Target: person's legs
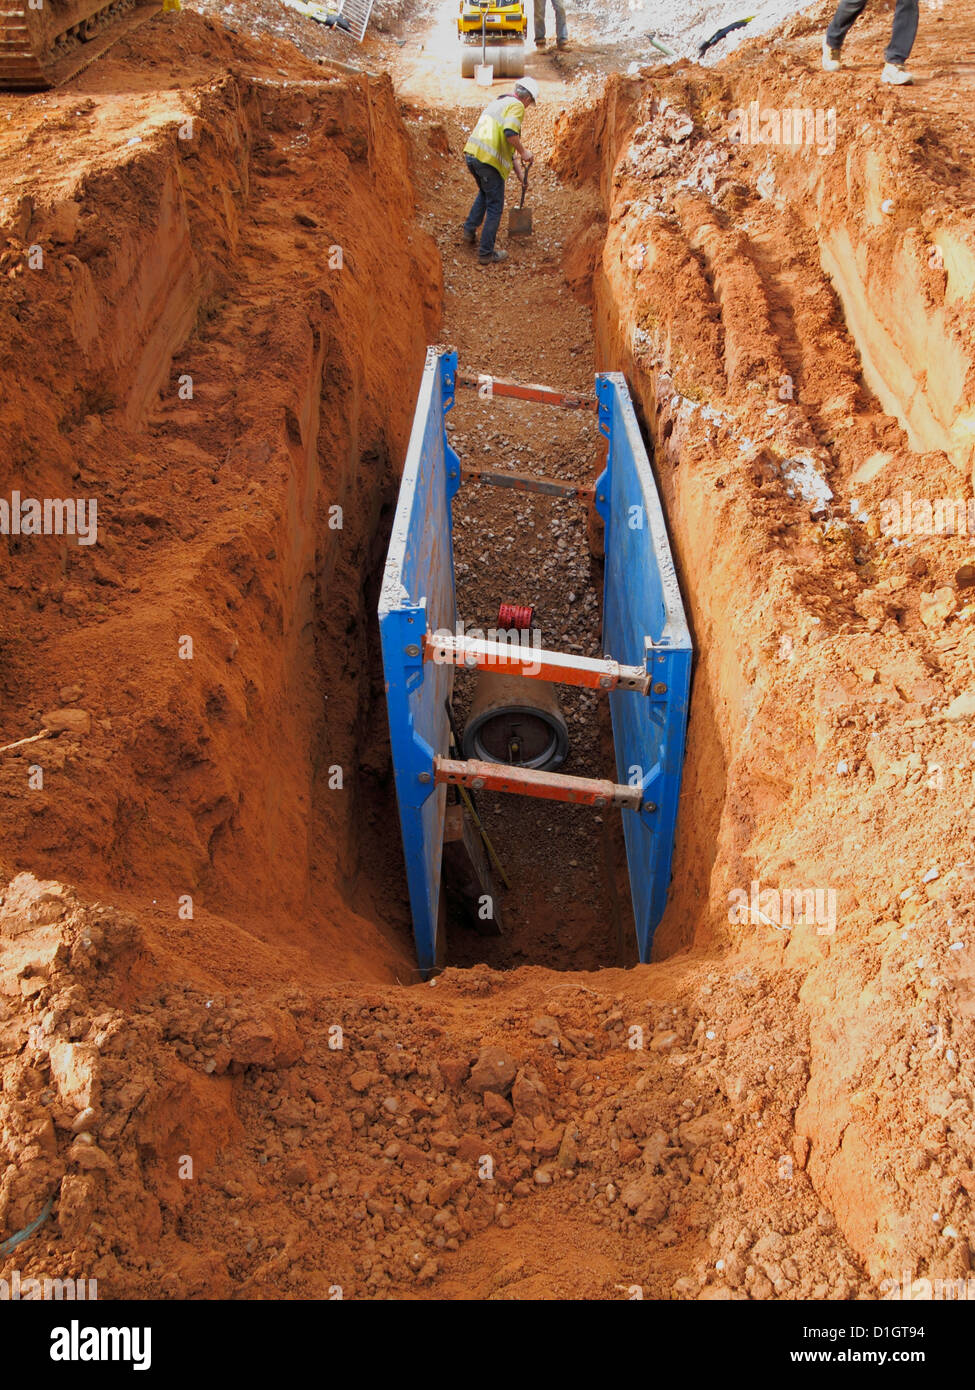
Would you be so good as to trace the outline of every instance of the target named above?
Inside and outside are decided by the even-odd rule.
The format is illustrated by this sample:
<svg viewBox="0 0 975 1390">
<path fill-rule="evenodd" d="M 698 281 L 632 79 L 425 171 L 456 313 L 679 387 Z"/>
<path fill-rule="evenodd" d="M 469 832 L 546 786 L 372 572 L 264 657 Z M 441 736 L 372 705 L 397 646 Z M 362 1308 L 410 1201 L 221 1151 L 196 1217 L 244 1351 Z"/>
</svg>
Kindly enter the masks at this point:
<svg viewBox="0 0 975 1390">
<path fill-rule="evenodd" d="M 866 7 L 867 0 L 841 0 L 827 31 L 826 38 L 826 44 L 831 49 L 840 49 L 849 31 L 853 24 Z"/>
<path fill-rule="evenodd" d="M 487 205 L 479 170 L 489 166 L 480 165 L 473 156 L 467 155 L 466 160 L 468 168 L 478 187 L 478 194 L 464 224 L 464 232 L 472 241 L 484 218 Z"/>
<path fill-rule="evenodd" d="M 568 39 L 566 13 L 563 0 L 551 0 L 556 17 L 556 34 L 557 42 L 564 43 Z"/>
<path fill-rule="evenodd" d="M 544 41 L 545 37 L 546 13 L 546 0 L 534 0 L 534 35 L 536 43 Z"/>
<path fill-rule="evenodd" d="M 891 40 L 885 52 L 886 63 L 900 65 L 906 62 L 911 52 L 918 28 L 918 0 L 897 0 L 893 23 Z"/>
<path fill-rule="evenodd" d="M 493 253 L 503 211 L 505 188 L 505 182 L 501 174 L 490 165 L 480 165 L 480 179 L 481 187 L 486 203 L 486 214 L 480 240 L 479 252 L 481 259 L 488 259 Z"/>
</svg>

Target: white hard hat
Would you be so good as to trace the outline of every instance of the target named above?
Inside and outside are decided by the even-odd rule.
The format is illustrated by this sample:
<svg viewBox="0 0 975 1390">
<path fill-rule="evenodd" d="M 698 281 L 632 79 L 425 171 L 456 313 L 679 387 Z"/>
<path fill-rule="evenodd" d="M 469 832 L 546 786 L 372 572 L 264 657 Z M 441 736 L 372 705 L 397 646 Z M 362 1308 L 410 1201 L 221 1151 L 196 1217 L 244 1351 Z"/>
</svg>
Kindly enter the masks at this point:
<svg viewBox="0 0 975 1390">
<path fill-rule="evenodd" d="M 530 76 L 526 76 L 517 80 L 515 87 L 516 95 L 519 91 L 527 93 L 531 97 L 533 101 L 537 102 L 540 89 L 537 80 Z"/>
</svg>

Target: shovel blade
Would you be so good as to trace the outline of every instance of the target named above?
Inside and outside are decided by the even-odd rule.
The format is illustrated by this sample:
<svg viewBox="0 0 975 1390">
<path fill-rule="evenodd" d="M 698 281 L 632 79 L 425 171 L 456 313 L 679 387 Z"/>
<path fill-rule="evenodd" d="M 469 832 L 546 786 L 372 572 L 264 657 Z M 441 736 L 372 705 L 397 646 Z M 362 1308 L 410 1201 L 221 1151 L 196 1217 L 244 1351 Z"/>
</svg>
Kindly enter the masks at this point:
<svg viewBox="0 0 975 1390">
<path fill-rule="evenodd" d="M 509 210 L 508 235 L 529 235 L 533 233 L 532 212 L 531 208 L 513 208 Z"/>
</svg>

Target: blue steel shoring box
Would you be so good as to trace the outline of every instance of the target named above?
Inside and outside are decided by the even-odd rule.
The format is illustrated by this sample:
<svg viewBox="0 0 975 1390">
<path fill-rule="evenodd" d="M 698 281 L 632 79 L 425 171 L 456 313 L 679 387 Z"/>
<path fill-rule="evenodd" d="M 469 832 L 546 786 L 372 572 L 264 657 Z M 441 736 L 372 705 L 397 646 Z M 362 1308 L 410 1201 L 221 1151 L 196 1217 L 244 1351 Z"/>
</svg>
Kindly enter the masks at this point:
<svg viewBox="0 0 975 1390">
<path fill-rule="evenodd" d="M 685 740 L 692 649 L 660 501 L 624 377 L 618 373 L 598 376 L 599 427 L 608 439 L 607 465 L 596 486 L 596 507 L 605 524 L 604 654 L 623 664 L 643 666 L 653 678 L 648 696 L 620 690 L 610 695 L 618 781 L 643 788 L 643 810 L 622 812 L 632 899 L 641 962 L 649 959 L 653 934 L 666 906 Z M 460 482 L 460 461 L 448 442 L 444 418 L 454 403 L 457 355 L 430 349 L 427 356 L 392 529 L 378 610 L 393 761 L 418 963 L 423 976 L 435 968 L 446 789 L 433 783 L 434 756 L 447 754 L 449 734 L 446 703 L 452 691 L 454 666 L 423 662 L 424 633 L 456 627 L 451 504 Z"/>
<path fill-rule="evenodd" d="M 609 695 L 619 782 L 643 787 L 644 805 L 640 812 L 622 812 L 633 908 L 641 962 L 649 960 L 655 930 L 663 914 L 669 889 L 688 712 L 692 647 L 661 504 L 624 375 L 615 373 L 598 375 L 599 427 L 609 441 L 607 465 L 596 486 L 596 507 L 605 524 L 605 558 L 603 630 L 604 653 L 622 663 L 643 666 L 652 677 L 651 692 L 645 697 L 618 690 Z"/>
<path fill-rule="evenodd" d="M 430 349 L 427 355 L 392 528 L 378 610 L 393 762 L 418 962 L 424 975 L 435 967 L 446 788 L 433 786 L 433 757 L 448 752 L 449 731 L 446 702 L 453 690 L 453 666 L 423 663 L 424 632 L 455 628 L 456 613 L 450 501 L 459 486 L 460 462 L 446 439 L 445 416 L 453 404 L 457 357 Z"/>
</svg>

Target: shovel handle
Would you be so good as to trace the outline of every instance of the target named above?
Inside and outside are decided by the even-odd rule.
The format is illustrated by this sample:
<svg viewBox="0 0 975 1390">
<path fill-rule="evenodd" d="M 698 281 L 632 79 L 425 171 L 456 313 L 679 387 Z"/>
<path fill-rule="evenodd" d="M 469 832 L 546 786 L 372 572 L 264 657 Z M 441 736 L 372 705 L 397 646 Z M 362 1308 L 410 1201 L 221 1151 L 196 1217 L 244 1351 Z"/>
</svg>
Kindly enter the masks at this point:
<svg viewBox="0 0 975 1390">
<path fill-rule="evenodd" d="M 523 209 L 528 185 L 528 170 L 526 169 L 521 180 L 522 186 L 521 198 L 519 204 L 519 210 Z"/>
</svg>

